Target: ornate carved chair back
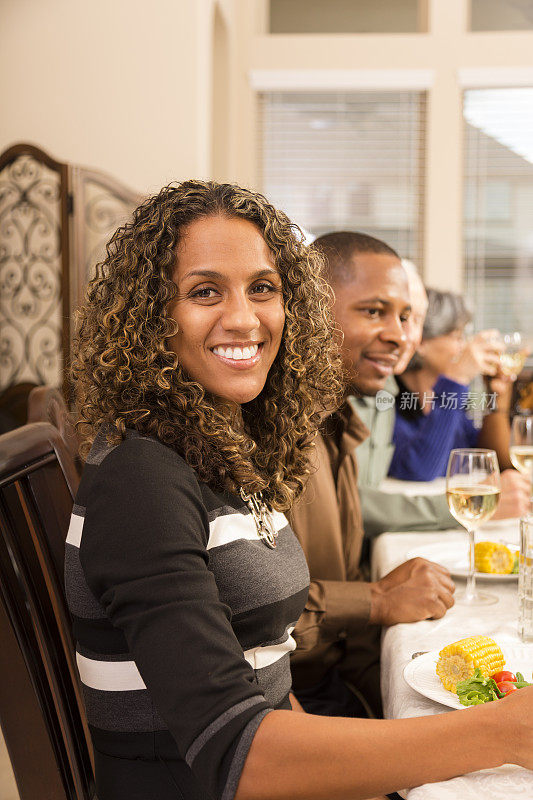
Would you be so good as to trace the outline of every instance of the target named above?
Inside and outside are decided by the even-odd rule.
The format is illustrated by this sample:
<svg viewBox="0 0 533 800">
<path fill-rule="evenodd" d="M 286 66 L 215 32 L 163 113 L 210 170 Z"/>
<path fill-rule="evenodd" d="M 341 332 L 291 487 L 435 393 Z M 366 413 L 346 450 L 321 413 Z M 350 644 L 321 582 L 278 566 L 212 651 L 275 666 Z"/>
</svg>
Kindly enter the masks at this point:
<svg viewBox="0 0 533 800">
<path fill-rule="evenodd" d="M 21 800 L 78 800 L 95 798 L 90 742 L 76 669 L 73 638 L 63 585 L 64 547 L 78 476 L 70 455 L 57 429 L 48 423 L 32 423 L 0 436 L 0 642 L 0 718 Z"/>
</svg>

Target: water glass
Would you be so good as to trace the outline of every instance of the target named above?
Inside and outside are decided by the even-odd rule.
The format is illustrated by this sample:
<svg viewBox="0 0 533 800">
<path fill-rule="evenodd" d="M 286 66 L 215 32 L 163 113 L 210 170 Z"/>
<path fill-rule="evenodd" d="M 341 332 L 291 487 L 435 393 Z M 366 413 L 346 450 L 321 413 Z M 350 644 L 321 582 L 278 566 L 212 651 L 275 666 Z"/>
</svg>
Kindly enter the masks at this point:
<svg viewBox="0 0 533 800">
<path fill-rule="evenodd" d="M 532 643 L 533 639 L 533 515 L 530 514 L 520 520 L 520 544 L 519 567 L 519 609 L 518 632 L 523 642 Z"/>
</svg>

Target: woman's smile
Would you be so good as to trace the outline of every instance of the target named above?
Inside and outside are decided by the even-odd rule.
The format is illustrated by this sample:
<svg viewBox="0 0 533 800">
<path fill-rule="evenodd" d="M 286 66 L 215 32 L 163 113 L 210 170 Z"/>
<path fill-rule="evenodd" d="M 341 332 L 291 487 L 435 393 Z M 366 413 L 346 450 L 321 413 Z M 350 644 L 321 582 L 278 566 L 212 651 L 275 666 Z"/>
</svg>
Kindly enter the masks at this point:
<svg viewBox="0 0 533 800">
<path fill-rule="evenodd" d="M 241 343 L 233 345 L 218 345 L 211 349 L 211 352 L 222 362 L 233 368 L 240 369 L 247 369 L 255 366 L 260 360 L 262 351 L 263 343 L 249 343 L 247 344 Z"/>
</svg>

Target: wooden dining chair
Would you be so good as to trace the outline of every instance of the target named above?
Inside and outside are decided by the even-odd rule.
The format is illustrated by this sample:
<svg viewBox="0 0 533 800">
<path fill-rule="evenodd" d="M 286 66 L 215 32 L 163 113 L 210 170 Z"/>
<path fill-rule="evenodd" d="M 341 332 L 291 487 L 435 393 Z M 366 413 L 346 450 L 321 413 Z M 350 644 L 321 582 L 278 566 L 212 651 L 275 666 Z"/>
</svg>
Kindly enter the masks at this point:
<svg viewBox="0 0 533 800">
<path fill-rule="evenodd" d="M 32 423 L 0 436 L 0 720 L 21 800 L 90 800 L 95 797 L 90 742 L 75 664 L 74 644 L 63 586 L 64 547 L 78 476 L 70 455 L 58 431 L 49 423 Z"/>
</svg>

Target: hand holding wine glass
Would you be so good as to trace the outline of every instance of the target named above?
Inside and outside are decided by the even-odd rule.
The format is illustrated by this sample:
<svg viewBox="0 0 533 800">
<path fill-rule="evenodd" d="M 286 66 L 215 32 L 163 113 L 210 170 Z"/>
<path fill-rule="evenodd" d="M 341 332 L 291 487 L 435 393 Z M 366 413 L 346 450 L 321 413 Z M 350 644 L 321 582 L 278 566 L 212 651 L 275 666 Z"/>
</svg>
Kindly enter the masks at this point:
<svg viewBox="0 0 533 800">
<path fill-rule="evenodd" d="M 449 508 L 456 520 L 467 530 L 469 537 L 469 570 L 465 592 L 456 593 L 456 602 L 469 605 L 486 605 L 499 601 L 496 596 L 476 591 L 475 580 L 475 559 L 474 554 L 475 530 L 492 516 L 496 509 L 500 494 L 500 475 L 496 453 L 492 450 L 462 448 L 451 450 L 449 459 L 446 480 L 446 491 Z"/>
<path fill-rule="evenodd" d="M 524 365 L 527 354 L 527 348 L 524 347 L 520 332 L 516 331 L 511 333 L 507 333 L 503 335 L 502 339 L 505 350 L 500 355 L 500 367 L 503 374 L 515 380 L 522 370 Z"/>
<path fill-rule="evenodd" d="M 513 466 L 530 480 L 531 502 L 533 506 L 533 415 L 518 415 L 513 418 L 511 428 L 510 451 L 510 456 Z"/>
</svg>

